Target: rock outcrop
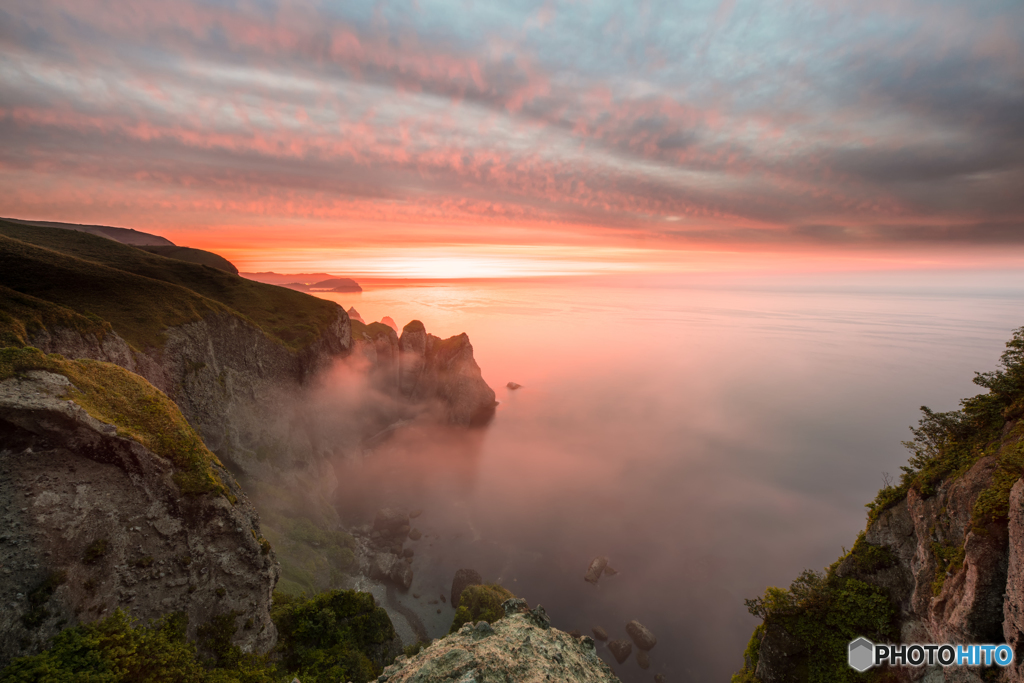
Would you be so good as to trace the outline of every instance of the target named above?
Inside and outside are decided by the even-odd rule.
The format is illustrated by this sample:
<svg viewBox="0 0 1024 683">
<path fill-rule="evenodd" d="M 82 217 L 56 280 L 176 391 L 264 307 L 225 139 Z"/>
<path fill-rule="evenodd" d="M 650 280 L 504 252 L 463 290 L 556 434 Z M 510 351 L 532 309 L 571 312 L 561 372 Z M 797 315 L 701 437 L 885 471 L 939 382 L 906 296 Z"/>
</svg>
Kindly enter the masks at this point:
<svg viewBox="0 0 1024 683">
<path fill-rule="evenodd" d="M 493 623 L 464 624 L 457 632 L 435 642 L 411 658 L 399 657 L 377 680 L 383 683 L 438 683 L 450 681 L 515 681 L 519 683 L 547 683 L 551 681 L 570 683 L 612 683 L 618 681 L 607 664 L 598 657 L 593 640 L 587 636 L 576 638 L 551 627 L 542 609 L 528 610 L 523 600 L 515 599 L 504 602 L 505 617 Z"/>
<path fill-rule="evenodd" d="M 268 613 L 279 569 L 268 544 L 261 537 L 258 515 L 230 475 L 213 460 L 209 471 L 224 487 L 200 494 L 183 493 L 178 466 L 122 433 L 126 428 L 96 419 L 74 400 L 76 389 L 65 375 L 33 369 L 0 383 L 0 605 L 0 664 L 40 649 L 60 628 L 106 616 L 119 607 L 144 620 L 177 611 L 188 615 L 188 636 L 217 616 L 232 614 L 235 626 L 232 641 L 246 651 L 266 651 L 276 642 L 276 631 Z M 103 376 L 117 380 L 132 376 L 108 365 L 114 371 Z M 155 401 L 150 409 L 163 409 Z"/>
</svg>

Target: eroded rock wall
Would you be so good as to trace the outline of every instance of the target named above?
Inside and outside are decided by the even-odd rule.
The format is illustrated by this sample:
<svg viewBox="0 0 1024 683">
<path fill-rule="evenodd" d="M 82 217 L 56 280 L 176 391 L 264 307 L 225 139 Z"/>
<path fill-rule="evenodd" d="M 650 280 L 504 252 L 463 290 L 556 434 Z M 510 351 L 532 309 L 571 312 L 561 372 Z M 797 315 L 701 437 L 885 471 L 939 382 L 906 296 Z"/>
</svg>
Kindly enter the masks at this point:
<svg viewBox="0 0 1024 683">
<path fill-rule="evenodd" d="M 37 371 L 0 383 L 0 602 L 0 666 L 15 657 L 37 651 L 62 628 L 104 617 L 119 607 L 144 620 L 179 611 L 189 616 L 188 636 L 215 616 L 234 614 L 236 629 L 232 640 L 244 650 L 265 652 L 276 643 L 276 631 L 269 614 L 271 595 L 280 572 L 269 546 L 262 545 L 258 514 L 226 471 L 217 472 L 231 490 L 233 501 L 221 494 L 183 495 L 173 480 L 173 464 L 130 439 L 117 436 L 116 427 L 94 419 L 72 401 L 63 399 L 71 385 L 63 375 Z"/>
</svg>

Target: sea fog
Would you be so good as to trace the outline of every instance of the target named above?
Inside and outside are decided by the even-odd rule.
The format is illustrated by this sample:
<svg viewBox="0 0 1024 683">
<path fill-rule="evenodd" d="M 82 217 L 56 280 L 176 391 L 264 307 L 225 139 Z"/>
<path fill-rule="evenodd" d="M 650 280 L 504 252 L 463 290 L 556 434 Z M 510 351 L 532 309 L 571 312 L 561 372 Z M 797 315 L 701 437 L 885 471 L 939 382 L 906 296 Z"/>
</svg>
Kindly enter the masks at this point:
<svg viewBox="0 0 1024 683">
<path fill-rule="evenodd" d="M 659 637 L 647 672 L 632 658 L 619 665 L 600 642 L 599 652 L 623 681 L 650 681 L 659 672 L 669 681 L 728 681 L 757 622 L 742 604 L 771 585 L 786 586 L 805 568 L 823 569 L 852 544 L 886 472 L 896 478 L 921 405 L 951 411 L 962 398 L 977 393 L 972 373 L 993 369 L 1013 329 L 1024 324 L 1024 280 L 1018 273 L 917 273 L 741 277 L 634 278 L 422 284 L 401 287 L 368 285 L 362 294 L 318 294 L 358 311 L 368 323 L 389 315 L 401 326 L 416 318 L 440 338 L 467 331 L 486 380 L 497 392 L 500 404 L 492 424 L 476 432 L 418 427 L 399 432 L 360 462 L 338 463 L 338 508 L 350 523 L 368 522 L 376 508 L 393 505 L 424 511 L 415 521 L 426 537 L 414 544 L 414 588 L 401 600 L 421 614 L 432 637 L 443 635 L 453 613 L 448 604 L 430 604 L 448 593 L 455 570 L 466 566 L 547 610 L 556 628 L 586 632 L 600 625 L 614 638 L 625 638 L 625 622 L 637 618 Z M 607 556 L 618 573 L 592 585 L 582 578 L 595 556 Z"/>
</svg>

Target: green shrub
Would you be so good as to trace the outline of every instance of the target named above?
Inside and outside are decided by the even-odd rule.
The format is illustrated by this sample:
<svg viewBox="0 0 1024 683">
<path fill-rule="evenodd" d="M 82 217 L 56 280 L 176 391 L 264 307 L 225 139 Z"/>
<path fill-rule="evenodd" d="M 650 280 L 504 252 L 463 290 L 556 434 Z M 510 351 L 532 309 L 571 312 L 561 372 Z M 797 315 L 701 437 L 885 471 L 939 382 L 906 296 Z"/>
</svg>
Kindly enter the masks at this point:
<svg viewBox="0 0 1024 683">
<path fill-rule="evenodd" d="M 15 659 L 0 675 L 0 683 L 63 683 L 67 681 L 86 683 L 161 683 L 167 681 L 187 683 L 275 683 L 279 678 L 263 658 L 248 656 L 242 658 L 230 669 L 205 668 L 197 658 L 195 646 L 185 639 L 186 618 L 180 614 L 167 615 L 161 620 L 144 626 L 137 623 L 118 609 L 113 615 L 103 620 L 64 630 L 54 638 L 49 649 L 37 655 Z"/>
<path fill-rule="evenodd" d="M 395 631 L 385 609 L 378 607 L 370 593 L 334 590 L 309 598 L 275 594 L 272 616 L 278 630 L 279 640 L 277 650 L 285 667 L 296 674 L 303 681 L 351 681 L 359 683 L 371 680 L 380 674 L 386 662 L 382 661 L 382 656 L 388 642 L 395 637 Z"/>
<path fill-rule="evenodd" d="M 486 621 L 491 624 L 504 617 L 503 602 L 516 596 L 502 586 L 494 584 L 469 586 L 463 590 L 449 633 L 454 633 L 464 624 L 468 622 Z"/>
</svg>

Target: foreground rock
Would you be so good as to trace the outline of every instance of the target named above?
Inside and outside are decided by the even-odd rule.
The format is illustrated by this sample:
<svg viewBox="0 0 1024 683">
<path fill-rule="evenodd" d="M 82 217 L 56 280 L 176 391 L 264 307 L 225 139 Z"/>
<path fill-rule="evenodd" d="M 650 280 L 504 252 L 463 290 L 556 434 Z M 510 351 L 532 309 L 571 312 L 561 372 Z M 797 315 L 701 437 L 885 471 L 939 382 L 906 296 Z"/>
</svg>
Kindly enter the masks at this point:
<svg viewBox="0 0 1024 683">
<path fill-rule="evenodd" d="M 38 652 L 60 629 L 104 617 L 120 607 L 141 620 L 179 611 L 188 616 L 188 637 L 195 639 L 196 631 L 217 616 L 235 614 L 231 641 L 246 651 L 266 651 L 276 643 L 276 631 L 269 615 L 271 596 L 280 570 L 261 532 L 256 512 L 228 473 L 213 462 L 211 472 L 225 488 L 203 493 L 183 493 L 179 467 L 130 438 L 118 435 L 121 428 L 91 417 L 79 404 L 64 398 L 74 393 L 73 385 L 63 374 L 34 370 L 0 383 L 0 602 L 0 668 L 14 657 Z M 59 360 L 61 366 L 100 372 L 97 381 L 115 387 L 124 382 L 149 390 L 152 410 L 177 409 L 140 378 L 108 364 L 83 365 Z"/>
<path fill-rule="evenodd" d="M 454 577 L 451 588 L 450 599 L 453 606 L 459 605 L 462 592 L 469 586 L 483 584 L 483 578 L 478 572 L 472 569 L 458 569 Z"/>
<path fill-rule="evenodd" d="M 641 650 L 648 651 L 654 648 L 657 643 L 657 639 L 651 631 L 637 621 L 633 620 L 627 623 L 625 629 L 635 645 Z"/>
<path fill-rule="evenodd" d="M 575 638 L 566 633 L 550 627 L 542 609 L 527 610 L 525 601 L 513 599 L 503 605 L 507 616 L 490 625 L 466 623 L 455 633 L 435 642 L 410 659 L 399 657 L 392 666 L 387 667 L 378 681 L 392 683 L 439 683 L 453 681 L 513 681 L 520 683 L 546 683 L 553 681 L 568 683 L 610 683 L 618 681 L 607 664 L 598 657 L 592 639 L 586 636 Z"/>
</svg>

